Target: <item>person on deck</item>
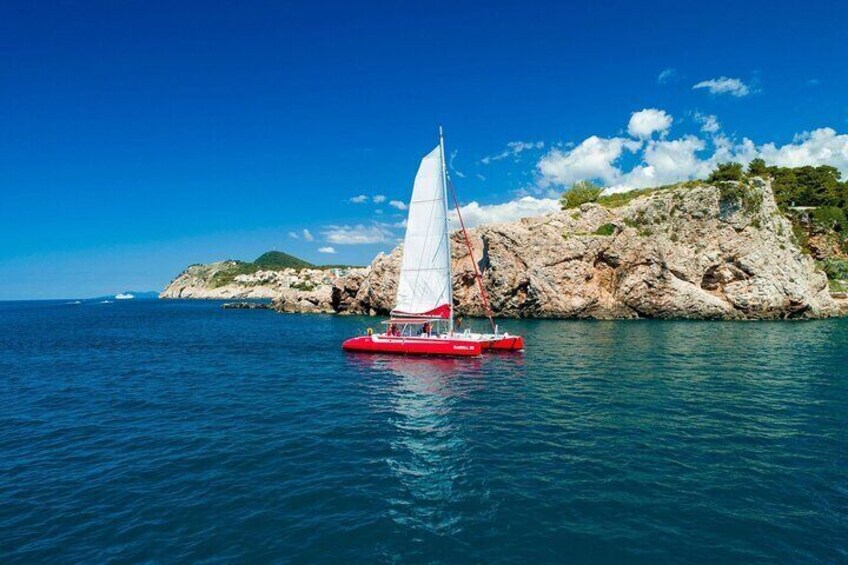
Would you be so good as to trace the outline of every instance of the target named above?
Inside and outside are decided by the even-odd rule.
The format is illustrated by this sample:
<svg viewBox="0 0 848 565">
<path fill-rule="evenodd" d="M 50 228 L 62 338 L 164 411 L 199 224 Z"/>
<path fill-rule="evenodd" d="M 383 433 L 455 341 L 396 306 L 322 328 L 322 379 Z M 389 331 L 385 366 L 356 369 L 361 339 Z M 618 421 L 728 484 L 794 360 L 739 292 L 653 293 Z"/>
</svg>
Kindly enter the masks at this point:
<svg viewBox="0 0 848 565">
<path fill-rule="evenodd" d="M 431 333 L 431 327 L 429 322 L 428 322 L 424 324 L 423 329 L 423 334 L 429 337 Z"/>
</svg>

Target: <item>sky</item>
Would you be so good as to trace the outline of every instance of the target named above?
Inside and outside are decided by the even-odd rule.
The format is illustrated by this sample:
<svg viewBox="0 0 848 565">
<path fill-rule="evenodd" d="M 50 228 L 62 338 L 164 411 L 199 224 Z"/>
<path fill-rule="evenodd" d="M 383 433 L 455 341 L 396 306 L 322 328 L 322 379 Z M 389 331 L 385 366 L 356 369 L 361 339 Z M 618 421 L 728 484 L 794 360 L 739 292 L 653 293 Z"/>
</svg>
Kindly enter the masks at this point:
<svg viewBox="0 0 848 565">
<path fill-rule="evenodd" d="M 390 250 L 402 236 L 403 212 L 420 158 L 436 145 L 438 124 L 444 125 L 451 174 L 469 223 L 507 221 L 556 209 L 556 196 L 577 180 L 590 179 L 616 191 L 704 176 L 718 161 L 763 158 L 776 165 L 834 164 L 848 177 L 848 46 L 844 31 L 848 8 L 844 2 L 532 2 L 428 3 L 312 2 L 39 2 L 6 0 L 0 4 L 0 299 L 74 298 L 162 288 L 187 265 L 230 258 L 250 260 L 274 248 L 319 264 L 367 264 L 378 252 Z"/>
</svg>

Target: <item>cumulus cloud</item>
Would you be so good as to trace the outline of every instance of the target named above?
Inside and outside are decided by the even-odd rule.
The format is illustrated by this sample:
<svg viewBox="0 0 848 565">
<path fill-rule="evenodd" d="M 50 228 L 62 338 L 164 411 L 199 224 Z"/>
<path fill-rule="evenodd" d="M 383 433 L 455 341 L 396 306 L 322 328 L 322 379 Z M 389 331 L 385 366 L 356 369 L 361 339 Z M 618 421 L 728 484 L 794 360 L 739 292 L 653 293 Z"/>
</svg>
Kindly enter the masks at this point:
<svg viewBox="0 0 848 565">
<path fill-rule="evenodd" d="M 771 165 L 794 167 L 806 165 L 830 165 L 839 169 L 843 176 L 848 176 L 848 134 L 838 134 L 834 129 L 825 127 L 796 135 L 793 142 L 779 147 L 772 143 L 768 143 L 762 146 L 759 151 L 759 156 Z"/>
<path fill-rule="evenodd" d="M 332 225 L 323 230 L 322 234 L 328 242 L 340 245 L 355 245 L 385 243 L 392 240 L 393 235 L 385 226 L 378 224 L 367 225 L 361 224 L 355 225 Z"/>
<path fill-rule="evenodd" d="M 642 153 L 642 162 L 634 167 L 627 173 L 622 173 L 620 184 L 610 187 L 610 192 L 617 192 L 631 189 L 668 184 L 707 175 L 711 169 L 710 165 L 699 159 L 698 153 L 704 149 L 706 145 L 704 141 L 693 135 L 688 135 L 679 139 L 651 141 L 645 147 Z"/>
<path fill-rule="evenodd" d="M 502 204 L 482 205 L 474 201 L 460 208 L 463 220 L 467 228 L 485 224 L 494 224 L 510 222 L 523 217 L 537 216 L 555 211 L 560 209 L 559 200 L 528 196 Z M 460 226 L 456 212 L 452 210 L 449 215 L 452 228 L 457 230 Z"/>
<path fill-rule="evenodd" d="M 385 202 L 387 198 L 385 197 L 387 196 L 379 194 L 373 196 L 372 199 L 373 202 L 378 204 L 381 203 Z"/>
<path fill-rule="evenodd" d="M 705 80 L 693 85 L 692 89 L 707 89 L 710 93 L 715 95 L 724 94 L 728 94 L 735 97 L 744 97 L 751 93 L 751 88 L 738 78 L 731 78 L 722 76 L 721 78 Z"/>
<path fill-rule="evenodd" d="M 367 195 L 361 194 L 348 199 L 353 203 L 357 204 L 366 203 L 369 199 Z"/>
<path fill-rule="evenodd" d="M 289 232 L 288 233 L 288 237 L 294 239 L 299 239 L 300 235 L 295 232 L 291 231 Z"/>
<path fill-rule="evenodd" d="M 704 178 L 721 162 L 736 161 L 746 165 L 756 157 L 763 158 L 767 164 L 790 167 L 827 164 L 835 167 L 848 177 L 848 134 L 838 134 L 833 128 L 822 128 L 797 135 L 792 142 L 781 146 L 769 142 L 759 146 L 749 138 L 735 139 L 722 134 L 716 116 L 696 114 L 696 119 L 701 125 L 701 134 L 709 134 L 706 138 L 688 134 L 676 139 L 648 139 L 637 141 L 618 137 L 604 138 L 593 135 L 571 149 L 552 149 L 540 159 L 536 166 L 538 186 L 549 190 L 566 188 L 577 181 L 585 179 L 602 182 L 608 192 L 619 192 L 639 188 L 663 185 L 698 178 Z M 633 152 L 637 160 L 628 170 L 622 162 L 625 152 Z"/>
<path fill-rule="evenodd" d="M 540 141 L 533 142 L 517 141 L 507 142 L 507 148 L 503 151 L 497 154 L 484 157 L 480 161 L 481 164 L 487 165 L 494 161 L 498 161 L 511 156 L 517 156 L 523 152 L 529 150 L 538 150 L 544 148 L 544 142 Z"/>
<path fill-rule="evenodd" d="M 323 247 L 321 247 L 317 250 L 321 253 L 328 254 L 335 254 L 336 250 L 331 246 L 327 246 Z"/>
<path fill-rule="evenodd" d="M 657 84 L 666 84 L 673 81 L 676 77 L 677 73 L 675 69 L 671 68 L 667 68 L 660 72 L 657 78 Z"/>
<path fill-rule="evenodd" d="M 303 238 L 307 241 L 311 242 L 314 241 L 314 237 L 308 229 L 303 229 L 302 232 Z"/>
<path fill-rule="evenodd" d="M 666 134 L 674 119 L 669 114 L 662 110 L 650 108 L 637 111 L 632 114 L 628 124 L 628 132 L 631 136 L 642 139 L 650 138 L 655 133 L 659 133 L 661 136 Z"/>
<path fill-rule="evenodd" d="M 397 200 L 392 200 L 389 202 L 389 206 L 402 211 L 407 209 L 408 208 L 407 204 L 401 201 Z"/>
<path fill-rule="evenodd" d="M 604 138 L 592 136 L 570 149 L 554 148 L 541 158 L 536 167 L 540 177 L 540 186 L 545 187 L 552 185 L 568 186 L 579 180 L 595 179 L 607 184 L 615 184 L 621 181 L 621 171 L 615 164 L 625 151 L 636 152 L 641 148 L 643 142 L 624 138 Z"/>
</svg>

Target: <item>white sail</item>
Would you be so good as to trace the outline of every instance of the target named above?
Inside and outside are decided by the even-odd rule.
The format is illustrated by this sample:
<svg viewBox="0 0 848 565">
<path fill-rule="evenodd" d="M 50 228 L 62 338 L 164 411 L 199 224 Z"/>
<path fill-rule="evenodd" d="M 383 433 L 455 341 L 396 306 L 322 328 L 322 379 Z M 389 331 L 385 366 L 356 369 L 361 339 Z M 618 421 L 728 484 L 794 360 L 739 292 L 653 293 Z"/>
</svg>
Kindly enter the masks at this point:
<svg viewBox="0 0 848 565">
<path fill-rule="evenodd" d="M 398 287 L 396 305 L 393 314 L 402 315 L 429 316 L 450 319 L 452 295 L 451 287 L 450 252 L 446 215 L 446 195 L 443 173 L 443 153 L 441 144 L 423 158 L 416 176 L 410 205 L 403 251 L 403 258 Z"/>
</svg>

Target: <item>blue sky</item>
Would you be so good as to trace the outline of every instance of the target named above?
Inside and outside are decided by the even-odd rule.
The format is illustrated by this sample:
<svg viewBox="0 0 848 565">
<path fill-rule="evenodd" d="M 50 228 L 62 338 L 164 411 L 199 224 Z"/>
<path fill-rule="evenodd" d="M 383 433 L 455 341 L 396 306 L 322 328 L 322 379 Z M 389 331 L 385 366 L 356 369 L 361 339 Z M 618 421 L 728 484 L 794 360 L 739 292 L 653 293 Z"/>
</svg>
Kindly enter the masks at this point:
<svg viewBox="0 0 848 565">
<path fill-rule="evenodd" d="M 762 155 L 779 164 L 832 162 L 848 174 L 848 42 L 843 34 L 848 8 L 838 2 L 715 2 L 686 5 L 680 2 L 579 4 L 508 2 L 385 5 L 365 3 L 7 2 L 0 5 L 0 299 L 95 296 L 127 289 L 160 289 L 187 264 L 230 258 L 251 259 L 270 248 L 284 250 L 317 263 L 364 263 L 395 244 L 403 214 L 387 203 L 407 200 L 419 158 L 435 144 L 437 124 L 444 123 L 455 183 L 472 216 L 486 222 L 546 208 L 553 196 L 582 175 L 622 190 L 656 180 L 694 176 L 720 158 Z"/>
</svg>

